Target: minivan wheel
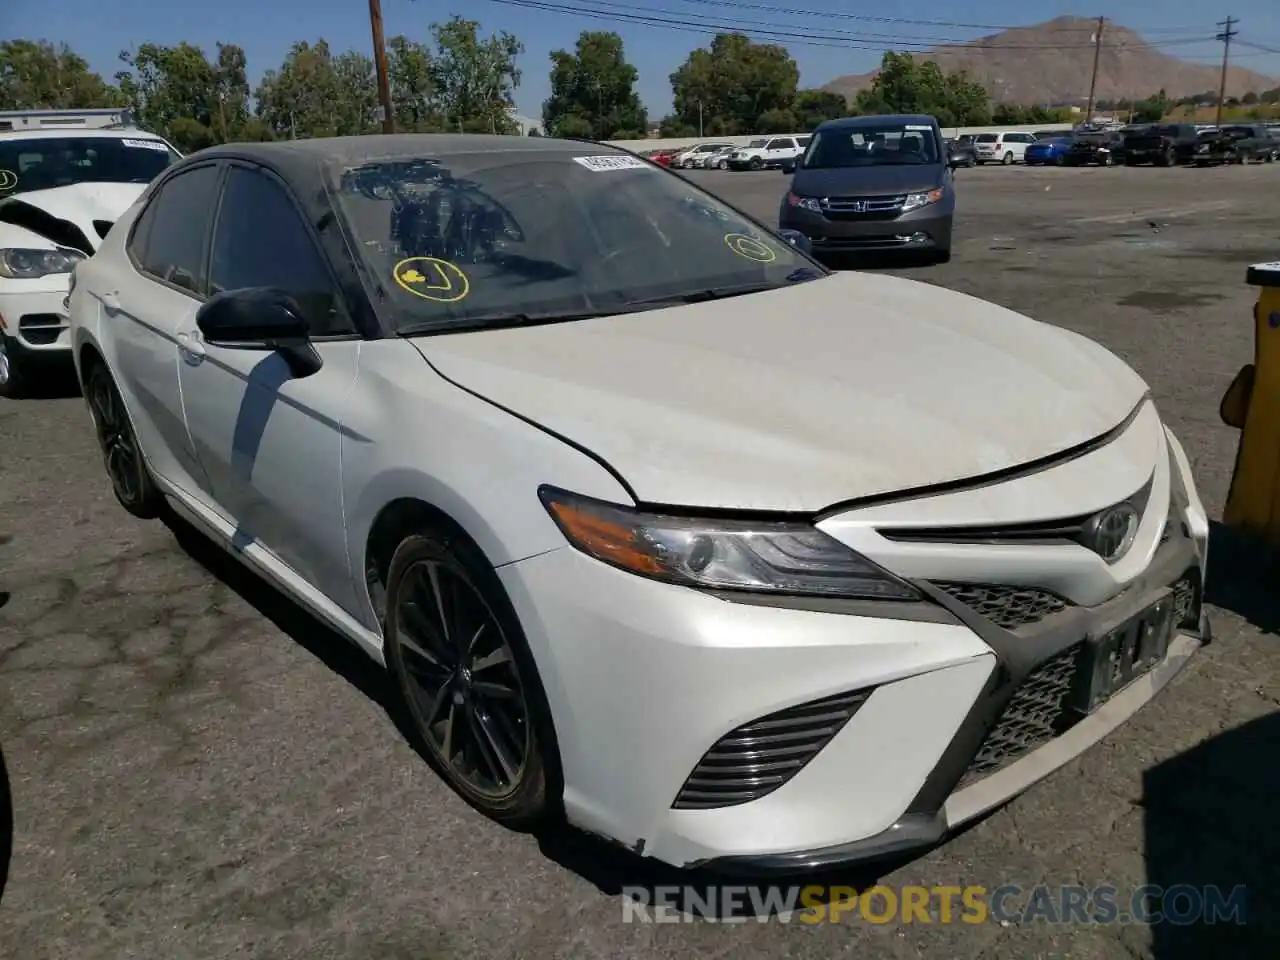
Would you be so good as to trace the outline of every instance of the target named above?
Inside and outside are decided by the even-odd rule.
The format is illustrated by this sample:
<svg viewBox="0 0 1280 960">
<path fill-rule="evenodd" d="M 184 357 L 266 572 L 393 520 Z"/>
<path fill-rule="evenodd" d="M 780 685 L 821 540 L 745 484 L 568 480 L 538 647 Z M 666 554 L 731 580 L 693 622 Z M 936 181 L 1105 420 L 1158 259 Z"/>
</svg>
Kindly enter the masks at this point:
<svg viewBox="0 0 1280 960">
<path fill-rule="evenodd" d="M 1014 156 L 1011 152 L 1007 152 L 1002 159 L 1002 163 L 1005 165 L 1010 165 L 1014 163 Z"/>
<path fill-rule="evenodd" d="M 558 761 L 550 715 L 533 658 L 501 584 L 482 554 L 467 541 L 447 534 L 412 534 L 396 548 L 387 576 L 384 655 L 416 732 L 436 770 L 465 801 L 494 820 L 514 829 L 529 829 L 546 818 L 558 805 L 558 795 L 548 784 L 558 782 Z"/>
</svg>

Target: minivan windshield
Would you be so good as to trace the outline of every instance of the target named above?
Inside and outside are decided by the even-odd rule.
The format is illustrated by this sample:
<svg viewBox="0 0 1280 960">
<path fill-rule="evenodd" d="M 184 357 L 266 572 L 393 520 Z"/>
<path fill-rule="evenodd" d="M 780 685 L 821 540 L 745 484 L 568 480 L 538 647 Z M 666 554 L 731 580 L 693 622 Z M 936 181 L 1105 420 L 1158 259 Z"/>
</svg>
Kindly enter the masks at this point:
<svg viewBox="0 0 1280 960">
<path fill-rule="evenodd" d="M 85 183 L 148 183 L 180 156 L 163 141 L 155 138 L 80 137 L 40 137 L 24 138 L 18 137 L 0 137 L 0 195 L 47 189 Z"/>
<path fill-rule="evenodd" d="M 937 132 L 932 125 L 888 122 L 845 127 L 836 126 L 816 132 L 800 165 L 806 169 L 825 169 L 870 166 L 940 164 L 942 151 Z"/>
<path fill-rule="evenodd" d="M 330 168 L 336 204 L 372 277 L 392 312 L 391 321 L 401 333 L 554 321 L 636 311 L 760 291 L 826 276 L 827 272 L 769 230 L 739 214 L 689 182 L 628 154 L 583 145 L 580 150 L 510 149 L 367 161 L 357 166 Z"/>
</svg>

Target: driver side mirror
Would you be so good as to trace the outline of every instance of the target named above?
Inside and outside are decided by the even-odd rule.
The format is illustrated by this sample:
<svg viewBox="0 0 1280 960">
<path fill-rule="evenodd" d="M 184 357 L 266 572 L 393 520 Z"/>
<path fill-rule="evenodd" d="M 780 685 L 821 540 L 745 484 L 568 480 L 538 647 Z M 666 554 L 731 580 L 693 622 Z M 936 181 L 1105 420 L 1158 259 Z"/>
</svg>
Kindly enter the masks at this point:
<svg viewBox="0 0 1280 960">
<path fill-rule="evenodd" d="M 209 344 L 227 349 L 234 349 L 278 352 L 284 357 L 295 377 L 311 376 L 321 368 L 322 360 L 310 341 L 308 325 L 297 302 L 285 292 L 276 288 L 255 287 L 221 292 L 209 299 L 196 313 L 196 326 Z"/>
<path fill-rule="evenodd" d="M 778 231 L 778 236 L 789 244 L 807 255 L 812 255 L 812 244 L 808 236 L 799 231 L 788 229 L 782 229 Z"/>
</svg>

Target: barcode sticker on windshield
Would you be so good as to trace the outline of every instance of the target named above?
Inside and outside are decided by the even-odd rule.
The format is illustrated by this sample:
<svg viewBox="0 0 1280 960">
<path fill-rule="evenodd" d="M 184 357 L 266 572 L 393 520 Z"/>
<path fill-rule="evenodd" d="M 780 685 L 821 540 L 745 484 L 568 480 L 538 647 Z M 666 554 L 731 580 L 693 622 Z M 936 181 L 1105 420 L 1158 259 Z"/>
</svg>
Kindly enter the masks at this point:
<svg viewBox="0 0 1280 960">
<path fill-rule="evenodd" d="M 122 143 L 127 147 L 154 150 L 163 152 L 167 152 L 168 148 L 166 144 L 160 140 L 138 139 L 122 139 Z"/>
<path fill-rule="evenodd" d="M 933 128 L 928 125 L 918 124 L 906 124 L 903 129 L 910 131 L 929 131 Z"/>
<path fill-rule="evenodd" d="M 639 158 L 623 155 L 602 155 L 600 156 L 576 156 L 571 158 L 577 163 L 594 172 L 601 172 L 628 169 L 652 169 L 650 165 Z"/>
</svg>

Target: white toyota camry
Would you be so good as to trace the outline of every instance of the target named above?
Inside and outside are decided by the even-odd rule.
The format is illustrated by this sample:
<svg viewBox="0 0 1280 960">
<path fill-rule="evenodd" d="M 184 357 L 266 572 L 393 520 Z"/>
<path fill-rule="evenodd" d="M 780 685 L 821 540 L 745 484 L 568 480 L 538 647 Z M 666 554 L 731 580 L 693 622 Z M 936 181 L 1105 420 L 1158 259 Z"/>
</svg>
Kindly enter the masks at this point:
<svg viewBox="0 0 1280 960">
<path fill-rule="evenodd" d="M 70 302 L 75 359 L 118 500 L 139 517 L 173 508 L 389 667 L 423 739 L 454 788 L 480 811 L 518 828 L 554 815 L 669 864 L 789 870 L 930 846 L 1076 756 L 1151 700 L 1208 637 L 1201 601 L 1208 527 L 1186 458 L 1135 372 L 1095 342 L 973 298 L 891 276 L 828 272 L 795 244 L 668 171 L 606 146 L 544 138 L 388 136 L 217 147 L 166 169 L 74 273 Z"/>
</svg>

